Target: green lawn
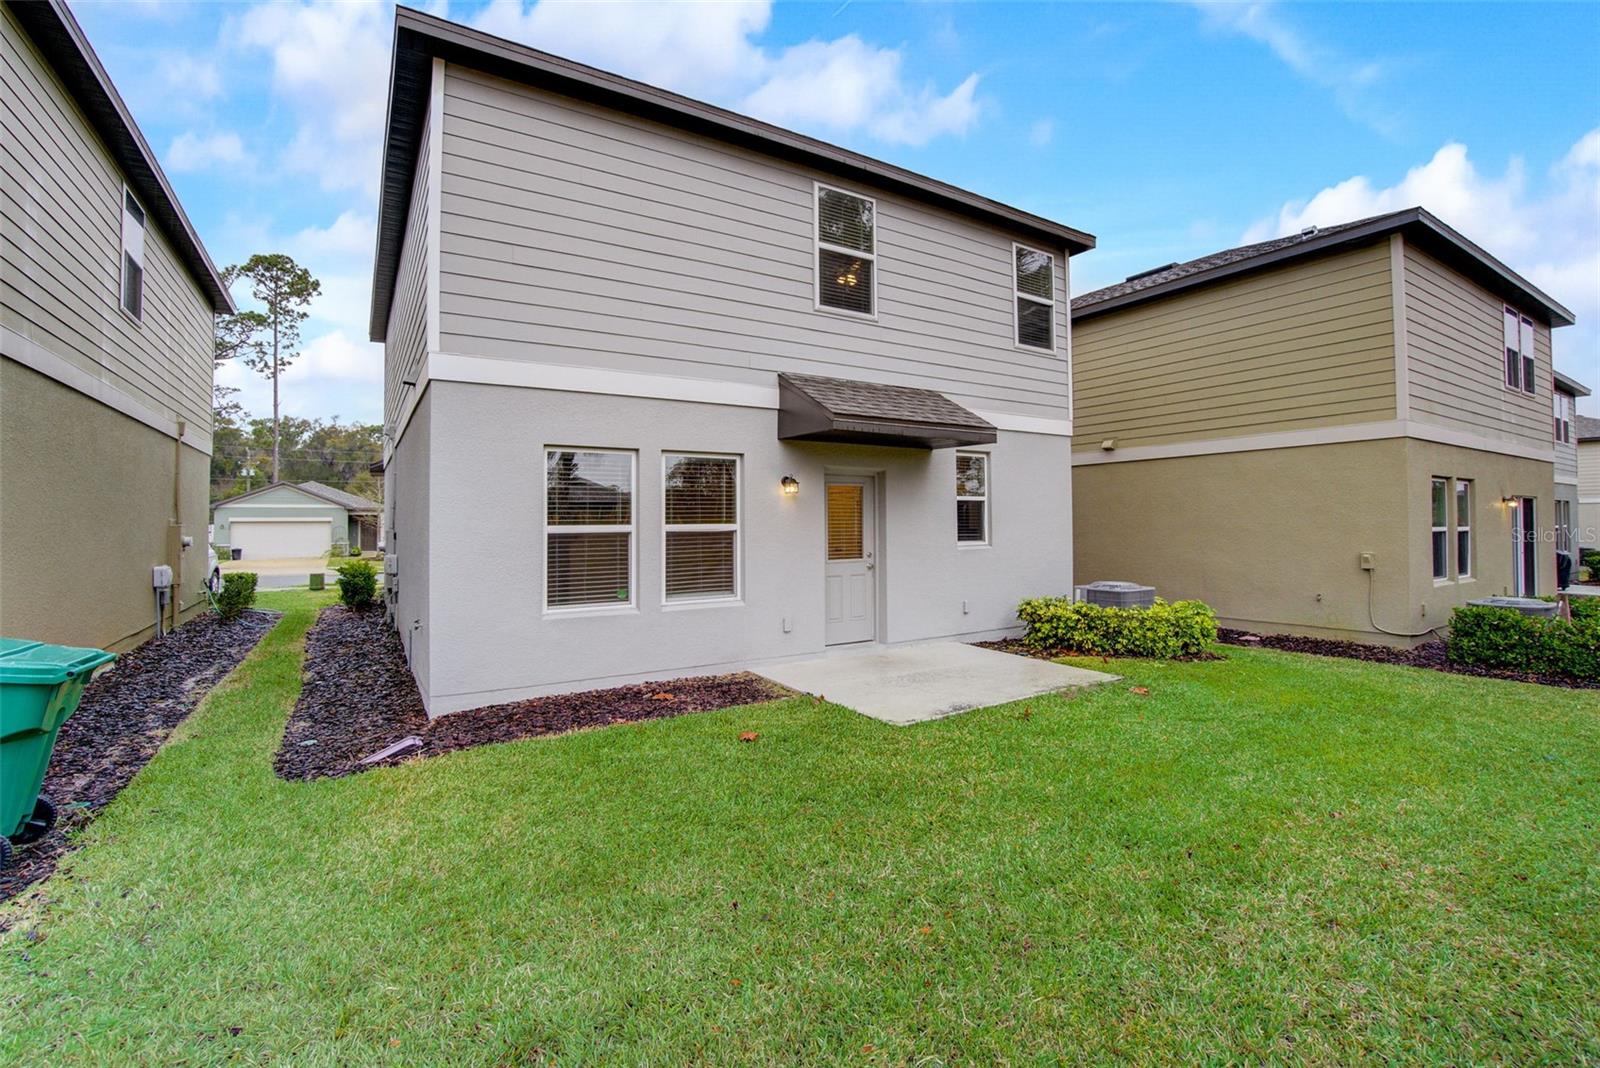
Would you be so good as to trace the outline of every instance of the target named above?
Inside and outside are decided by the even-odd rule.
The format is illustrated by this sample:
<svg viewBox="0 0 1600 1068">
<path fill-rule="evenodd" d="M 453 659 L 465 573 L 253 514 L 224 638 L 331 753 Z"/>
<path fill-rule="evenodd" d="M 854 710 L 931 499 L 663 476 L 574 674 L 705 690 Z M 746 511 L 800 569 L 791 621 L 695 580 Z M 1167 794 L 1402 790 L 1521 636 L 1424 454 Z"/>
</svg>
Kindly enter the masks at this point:
<svg viewBox="0 0 1600 1068">
<path fill-rule="evenodd" d="M 1227 662 L 1115 665 L 1128 681 L 1069 698 L 1041 698 L 903 730 L 804 699 L 467 751 L 348 779 L 291 785 L 273 778 L 270 761 L 298 687 L 301 639 L 324 595 L 263 594 L 286 618 L 85 835 L 85 845 L 46 886 L 49 904 L 11 907 L 12 930 L 0 938 L 0 1063 L 625 1063 L 952 1063 L 1292 1061 L 1564 1062 L 1600 1059 L 1600 710 L 1595 695 L 1264 651 L 1226 649 Z"/>
</svg>

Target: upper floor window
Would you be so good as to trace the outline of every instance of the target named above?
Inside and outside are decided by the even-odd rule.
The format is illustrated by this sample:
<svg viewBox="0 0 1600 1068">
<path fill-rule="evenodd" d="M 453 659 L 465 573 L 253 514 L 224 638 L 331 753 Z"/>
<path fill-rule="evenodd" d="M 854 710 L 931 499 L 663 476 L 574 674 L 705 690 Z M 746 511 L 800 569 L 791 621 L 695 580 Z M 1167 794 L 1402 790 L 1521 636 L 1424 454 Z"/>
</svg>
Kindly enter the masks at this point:
<svg viewBox="0 0 1600 1068">
<path fill-rule="evenodd" d="M 874 200 L 817 184 L 816 189 L 816 231 L 817 306 L 864 316 L 875 316 L 876 253 L 875 236 L 876 209 Z"/>
<path fill-rule="evenodd" d="M 1054 351 L 1053 325 L 1054 321 L 1054 258 L 1052 254 L 1014 245 L 1014 290 L 1016 338 L 1017 345 Z"/>
<path fill-rule="evenodd" d="M 1535 393 L 1535 330 L 1532 320 L 1509 307 L 1504 307 L 1505 383 L 1507 387 L 1532 395 Z"/>
<path fill-rule="evenodd" d="M 130 191 L 124 189 L 121 226 L 121 308 L 135 320 L 142 320 L 142 304 L 144 265 L 144 244 L 146 221 L 145 213 Z"/>
<path fill-rule="evenodd" d="M 1553 397 L 1554 411 L 1554 440 L 1558 443 L 1572 443 L 1573 399 L 1567 393 L 1555 392 Z"/>
</svg>

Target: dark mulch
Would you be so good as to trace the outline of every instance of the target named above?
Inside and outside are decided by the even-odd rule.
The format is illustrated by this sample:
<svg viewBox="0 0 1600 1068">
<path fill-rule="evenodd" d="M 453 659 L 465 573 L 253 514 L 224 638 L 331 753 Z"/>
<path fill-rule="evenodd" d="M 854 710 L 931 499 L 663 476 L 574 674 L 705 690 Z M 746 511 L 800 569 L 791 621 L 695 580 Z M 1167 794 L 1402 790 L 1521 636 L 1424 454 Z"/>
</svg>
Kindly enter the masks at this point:
<svg viewBox="0 0 1600 1068">
<path fill-rule="evenodd" d="M 1538 673 L 1497 670 L 1454 663 L 1449 660 L 1445 640 L 1432 640 L 1410 648 L 1402 648 L 1349 641 L 1283 634 L 1256 634 L 1246 631 L 1224 628 L 1219 631 L 1219 641 L 1235 645 L 1271 648 L 1277 650 L 1422 668 L 1450 673 L 1578 689 L 1600 689 L 1600 680 L 1585 680 L 1564 676 Z"/>
<path fill-rule="evenodd" d="M 1110 658 L 1091 653 L 1084 653 L 1071 649 L 1055 647 L 1049 648 L 1038 648 L 1028 645 L 1020 638 L 1009 638 L 971 643 L 978 647 L 1044 660 L 1053 660 L 1065 657 L 1088 658 L 1097 658 L 1107 662 Z M 1222 660 L 1226 658 L 1218 654 L 1208 651 L 1189 656 L 1170 659 L 1182 662 Z"/>
<path fill-rule="evenodd" d="M 90 682 L 76 712 L 60 729 L 42 791 L 51 797 L 60 813 L 57 827 L 37 842 L 17 849 L 12 865 L 0 872 L 0 900 L 7 899 L 50 874 L 71 846 L 67 835 L 85 825 L 130 782 L 203 697 L 247 655 L 277 621 L 278 613 L 249 611 L 231 624 L 208 612 L 118 658 L 114 667 Z"/>
<path fill-rule="evenodd" d="M 274 763 L 278 776 L 293 781 L 345 775 L 458 749 L 768 701 L 792 695 L 784 688 L 752 674 L 695 677 L 538 698 L 454 713 L 429 721 L 405 659 L 400 639 L 378 610 L 356 611 L 336 605 L 323 610 L 306 639 L 305 682 Z M 409 735 L 422 739 L 422 745 L 369 765 L 362 760 Z"/>
</svg>

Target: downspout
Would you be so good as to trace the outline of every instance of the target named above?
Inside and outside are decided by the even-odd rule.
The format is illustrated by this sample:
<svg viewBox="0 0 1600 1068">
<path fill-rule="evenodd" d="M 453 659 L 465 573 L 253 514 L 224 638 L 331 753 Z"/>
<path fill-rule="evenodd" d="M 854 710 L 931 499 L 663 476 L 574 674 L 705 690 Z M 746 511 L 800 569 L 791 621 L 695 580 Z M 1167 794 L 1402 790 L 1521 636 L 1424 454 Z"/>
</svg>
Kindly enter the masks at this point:
<svg viewBox="0 0 1600 1068">
<path fill-rule="evenodd" d="M 173 570 L 173 588 L 170 596 L 171 608 L 171 629 L 176 629 L 179 621 L 182 585 L 182 558 L 184 551 L 182 540 L 182 478 L 181 473 L 183 437 L 186 432 L 186 421 L 178 420 L 174 444 L 173 518 L 168 541 L 169 562 Z"/>
</svg>

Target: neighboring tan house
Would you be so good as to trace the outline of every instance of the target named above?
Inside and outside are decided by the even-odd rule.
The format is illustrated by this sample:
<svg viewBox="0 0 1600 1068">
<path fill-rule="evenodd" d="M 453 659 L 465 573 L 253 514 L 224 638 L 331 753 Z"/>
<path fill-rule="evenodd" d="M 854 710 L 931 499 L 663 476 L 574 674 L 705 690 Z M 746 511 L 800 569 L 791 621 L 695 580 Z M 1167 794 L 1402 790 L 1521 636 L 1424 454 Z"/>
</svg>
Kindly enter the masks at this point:
<svg viewBox="0 0 1600 1068">
<path fill-rule="evenodd" d="M 1576 578 L 1578 540 L 1577 535 L 1580 507 L 1577 434 L 1575 424 L 1577 398 L 1591 395 L 1589 388 L 1557 370 L 1553 376 L 1553 436 L 1555 455 L 1555 494 L 1553 524 L 1554 546 L 1558 553 L 1566 553 L 1571 557 L 1572 577 Z"/>
<path fill-rule="evenodd" d="M 430 714 L 525 697 L 817 654 L 831 646 L 996 635 L 1012 630 L 1023 597 L 1067 591 L 1072 580 L 1068 256 L 1093 246 L 1089 235 L 838 147 L 421 14 L 398 11 L 370 335 L 386 344 L 386 482 L 392 611 Z"/>
<path fill-rule="evenodd" d="M 1233 627 L 1407 642 L 1445 625 L 1457 605 L 1488 595 L 1550 593 L 1554 588 L 1551 327 L 1572 323 L 1572 313 L 1425 210 L 1413 209 L 1242 247 L 1140 274 L 1073 300 L 1076 434 L 1074 453 L 1076 572 L 1080 580 L 1125 579 L 1154 585 L 1161 596 L 1203 598 Z"/>
<path fill-rule="evenodd" d="M 343 551 L 354 545 L 364 551 L 374 551 L 380 543 L 382 504 L 312 481 L 295 484 L 277 483 L 219 502 L 214 510 L 212 541 L 221 557 L 228 558 L 236 549 L 243 560 L 322 557 L 337 546 Z"/>
<path fill-rule="evenodd" d="M 213 313 L 232 311 L 229 295 L 148 146 L 65 3 L 0 3 L 0 436 L 0 634 L 84 646 L 127 648 L 150 636 L 157 623 L 154 567 L 172 567 L 174 587 L 168 625 L 203 606 L 212 419 Z"/>
<path fill-rule="evenodd" d="M 1574 435 L 1576 442 L 1578 477 L 1578 509 L 1577 541 L 1580 548 L 1600 549 L 1600 418 L 1576 415 L 1574 421 Z"/>
</svg>

